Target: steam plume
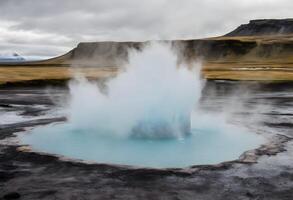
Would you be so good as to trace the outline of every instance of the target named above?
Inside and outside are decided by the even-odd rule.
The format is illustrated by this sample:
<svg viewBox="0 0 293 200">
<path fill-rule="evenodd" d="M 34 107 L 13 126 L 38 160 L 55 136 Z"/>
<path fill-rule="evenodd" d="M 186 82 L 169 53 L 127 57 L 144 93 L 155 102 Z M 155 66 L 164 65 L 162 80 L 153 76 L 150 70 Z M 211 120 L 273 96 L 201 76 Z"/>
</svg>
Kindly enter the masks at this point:
<svg viewBox="0 0 293 200">
<path fill-rule="evenodd" d="M 192 74 L 186 64 L 177 64 L 177 59 L 168 44 L 153 43 L 141 52 L 135 51 L 131 51 L 128 65 L 125 71 L 107 83 L 107 92 L 103 92 L 95 83 L 90 83 L 86 79 L 82 78 L 70 83 L 70 88 L 71 96 L 69 112 L 69 120 L 76 128 L 87 129 L 94 129 L 97 133 L 114 135 L 119 136 L 128 136 L 154 138 L 158 138 L 175 137 L 179 138 L 189 133 L 190 129 L 190 116 L 194 106 L 200 97 L 201 89 L 201 81 L 199 76 L 200 64 L 194 64 Z"/>
</svg>

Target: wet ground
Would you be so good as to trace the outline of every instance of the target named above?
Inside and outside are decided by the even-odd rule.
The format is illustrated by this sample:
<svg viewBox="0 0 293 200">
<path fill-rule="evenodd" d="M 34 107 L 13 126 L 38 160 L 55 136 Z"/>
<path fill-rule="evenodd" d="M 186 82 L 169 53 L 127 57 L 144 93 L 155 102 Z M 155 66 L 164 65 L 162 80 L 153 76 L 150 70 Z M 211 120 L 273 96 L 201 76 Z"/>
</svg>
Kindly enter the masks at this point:
<svg viewBox="0 0 293 200">
<path fill-rule="evenodd" d="M 71 199 L 104 199 L 214 199 L 232 200 L 239 199 L 252 199 L 293 200 L 293 139 L 293 84 L 271 84 L 212 82 L 208 82 L 203 92 L 203 97 L 201 101 L 201 108 L 210 112 L 223 112 L 230 122 L 242 124 L 251 130 L 268 138 L 268 142 L 256 150 L 249 151 L 240 156 L 238 160 L 226 162 L 217 165 L 195 166 L 183 169 L 138 169 L 122 166 L 113 166 L 102 164 L 90 164 L 57 158 L 55 156 L 36 153 L 15 143 L 12 137 L 14 133 L 23 131 L 27 128 L 66 120 L 58 108 L 67 96 L 67 90 L 63 88 L 46 89 L 35 87 L 29 87 L 23 88 L 17 87 L 1 88 L 0 93 L 0 142 L 0 199 Z"/>
</svg>

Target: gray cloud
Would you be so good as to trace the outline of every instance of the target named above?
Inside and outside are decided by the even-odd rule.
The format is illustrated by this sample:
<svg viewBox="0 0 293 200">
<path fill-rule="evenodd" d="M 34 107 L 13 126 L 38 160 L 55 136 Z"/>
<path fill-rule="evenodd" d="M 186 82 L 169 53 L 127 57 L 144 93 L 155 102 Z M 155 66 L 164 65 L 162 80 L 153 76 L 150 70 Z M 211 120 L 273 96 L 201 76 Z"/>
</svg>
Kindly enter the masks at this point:
<svg viewBox="0 0 293 200">
<path fill-rule="evenodd" d="M 148 0 L 141 1 L 135 0 L 61 0 L 0 0 L 0 52 L 18 52 L 24 55 L 36 55 L 53 56 L 64 53 L 76 45 L 79 41 L 89 41 L 114 40 L 118 41 L 160 39 L 199 38 L 204 37 L 215 36 L 227 33 L 242 23 L 247 23 L 250 19 L 263 18 L 291 18 L 293 7 L 292 0 L 247 0 L 243 1 L 235 0 Z"/>
</svg>

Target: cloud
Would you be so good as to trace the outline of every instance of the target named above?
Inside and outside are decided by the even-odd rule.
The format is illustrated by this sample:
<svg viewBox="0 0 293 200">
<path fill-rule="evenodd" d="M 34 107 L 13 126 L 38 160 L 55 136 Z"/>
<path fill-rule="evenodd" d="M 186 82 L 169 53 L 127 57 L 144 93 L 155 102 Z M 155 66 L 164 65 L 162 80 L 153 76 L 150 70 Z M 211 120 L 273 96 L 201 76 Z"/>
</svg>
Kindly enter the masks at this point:
<svg viewBox="0 0 293 200">
<path fill-rule="evenodd" d="M 197 38 L 221 35 L 230 31 L 243 23 L 247 23 L 250 19 L 265 18 L 290 18 L 293 10 L 293 5 L 291 0 L 247 0 L 243 1 L 235 0 L 139 0 L 86 0 L 52 0 L 48 1 L 32 0 L 0 0 L 0 51 L 16 51 L 23 54 L 30 55 L 39 55 L 52 56 L 64 53 L 81 41 L 98 41 L 105 40 L 128 41 L 147 40 L 154 39 Z"/>
</svg>

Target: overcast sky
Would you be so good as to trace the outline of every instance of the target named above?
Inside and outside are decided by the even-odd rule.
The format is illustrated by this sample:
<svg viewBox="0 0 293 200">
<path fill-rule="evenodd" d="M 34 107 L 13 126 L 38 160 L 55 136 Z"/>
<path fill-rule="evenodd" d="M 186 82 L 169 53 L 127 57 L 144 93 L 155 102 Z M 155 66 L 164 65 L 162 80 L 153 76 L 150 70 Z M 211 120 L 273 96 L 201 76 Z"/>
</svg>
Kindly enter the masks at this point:
<svg viewBox="0 0 293 200">
<path fill-rule="evenodd" d="M 240 24 L 247 23 L 250 19 L 269 18 L 293 18 L 293 0 L 0 0 L 0 54 L 4 54 L 16 52 L 22 55 L 53 56 L 62 54 L 74 47 L 81 41 L 103 41 L 107 40 L 124 41 L 150 40 L 151 39 L 198 38 L 214 36 L 224 34 L 234 29 Z"/>
</svg>

